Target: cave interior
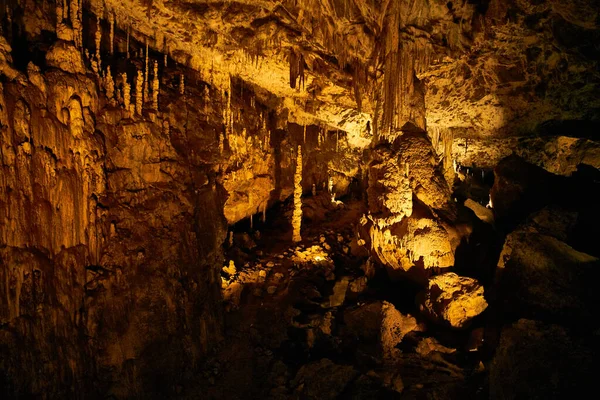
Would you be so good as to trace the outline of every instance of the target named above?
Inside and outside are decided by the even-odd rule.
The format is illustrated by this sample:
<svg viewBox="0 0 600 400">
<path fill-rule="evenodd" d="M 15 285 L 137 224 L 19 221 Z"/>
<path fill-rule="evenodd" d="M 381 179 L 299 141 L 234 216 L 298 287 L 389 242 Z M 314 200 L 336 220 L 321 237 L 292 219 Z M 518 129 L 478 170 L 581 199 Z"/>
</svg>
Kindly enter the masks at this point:
<svg viewBox="0 0 600 400">
<path fill-rule="evenodd" d="M 600 310 L 596 302 L 600 270 L 600 2 L 592 0 L 0 0 L 0 395 L 1 399 L 566 399 L 594 393 L 600 331 Z"/>
</svg>

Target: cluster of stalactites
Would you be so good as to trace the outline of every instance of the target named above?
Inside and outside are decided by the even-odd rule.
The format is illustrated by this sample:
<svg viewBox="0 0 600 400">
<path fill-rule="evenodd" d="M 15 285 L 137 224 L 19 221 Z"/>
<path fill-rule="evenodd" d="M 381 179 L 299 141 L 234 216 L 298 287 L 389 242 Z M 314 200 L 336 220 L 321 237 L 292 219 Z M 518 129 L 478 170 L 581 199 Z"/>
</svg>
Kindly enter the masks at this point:
<svg viewBox="0 0 600 400">
<path fill-rule="evenodd" d="M 302 194 L 302 156 L 301 147 L 299 144 L 297 152 L 296 165 L 296 169 L 294 177 L 294 206 L 292 218 L 293 236 L 293 241 L 298 243 L 301 239 L 302 202 L 301 198 Z"/>
<path fill-rule="evenodd" d="M 418 81 L 415 75 L 425 70 L 431 64 L 432 56 L 431 45 L 424 40 L 416 39 L 416 41 L 401 40 L 401 32 L 404 25 L 401 16 L 401 2 L 394 2 L 390 4 L 391 9 L 388 15 L 384 39 L 384 44 L 381 54 L 385 72 L 382 84 L 382 92 L 377 105 L 377 113 L 381 112 L 381 126 L 377 126 L 378 117 L 374 119 L 374 129 L 376 134 L 381 137 L 389 136 L 408 121 L 425 130 L 423 115 L 424 111 L 424 104 L 417 102 L 413 105 L 413 97 L 415 93 L 415 85 Z"/>
<path fill-rule="evenodd" d="M 73 41 L 77 48 L 81 48 L 83 41 L 82 16 L 82 0 L 56 0 L 56 29 L 57 35 L 60 39 Z M 70 20 L 71 28 L 68 28 L 65 22 Z M 6 15 L 10 18 L 10 12 Z"/>
</svg>

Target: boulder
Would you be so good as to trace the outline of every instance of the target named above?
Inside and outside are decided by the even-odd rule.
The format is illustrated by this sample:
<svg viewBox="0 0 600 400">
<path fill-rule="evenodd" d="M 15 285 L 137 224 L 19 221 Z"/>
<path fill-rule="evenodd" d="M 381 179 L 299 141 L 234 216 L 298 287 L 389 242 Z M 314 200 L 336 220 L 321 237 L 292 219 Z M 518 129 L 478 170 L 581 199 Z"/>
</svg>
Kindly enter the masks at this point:
<svg viewBox="0 0 600 400">
<path fill-rule="evenodd" d="M 484 288 L 480 285 L 478 281 L 472 278 L 462 277 L 452 272 L 448 272 L 431 278 L 427 288 L 417 296 L 417 303 L 422 313 L 434 321 L 459 329 L 467 327 L 472 320 L 486 309 L 488 305 L 484 297 Z"/>
<path fill-rule="evenodd" d="M 550 399 L 575 398 L 579 395 L 587 396 L 595 391 L 596 376 L 594 358 L 594 352 L 582 341 L 569 335 L 568 331 L 561 326 L 545 324 L 538 321 L 522 319 L 502 330 L 500 341 L 490 368 L 490 400 L 528 399 Z"/>
<path fill-rule="evenodd" d="M 503 159 L 494 169 L 495 181 L 490 193 L 490 198 L 498 224 L 509 230 L 513 229 L 530 214 L 550 204 L 567 204 L 569 197 L 574 195 L 574 186 L 572 181 L 564 177 L 554 175 L 530 163 L 515 155 L 512 155 Z"/>
<path fill-rule="evenodd" d="M 410 315 L 405 315 L 401 313 L 392 304 L 384 301 L 367 304 L 357 308 L 344 310 L 344 319 L 347 334 L 359 339 L 360 343 L 365 345 L 374 344 L 381 355 L 385 358 L 392 358 L 400 352 L 395 348 L 402 340 L 406 334 L 420 329 L 416 319 Z"/>
<path fill-rule="evenodd" d="M 406 277 L 423 284 L 426 282 L 432 268 L 445 268 L 453 266 L 455 261 L 454 254 L 456 245 L 452 240 L 451 233 L 441 224 L 434 219 L 426 218 L 412 218 L 387 226 L 376 220 L 370 225 L 369 232 L 372 255 L 386 267 L 391 278 L 394 279 Z"/>
<path fill-rule="evenodd" d="M 467 199 L 464 203 L 464 206 L 472 210 L 478 218 L 482 221 L 491 225 L 494 225 L 495 220 L 493 211 L 490 209 L 483 206 L 477 202 L 471 199 Z"/>
<path fill-rule="evenodd" d="M 598 314 L 596 303 L 596 289 L 600 273 L 600 260 L 594 257 L 576 250 L 554 237 L 536 232 L 526 231 L 527 227 L 508 235 L 499 260 L 496 280 L 499 300 L 505 312 L 522 317 L 541 318 L 555 322 L 559 321 L 580 324 L 597 324 L 595 318 Z"/>
</svg>

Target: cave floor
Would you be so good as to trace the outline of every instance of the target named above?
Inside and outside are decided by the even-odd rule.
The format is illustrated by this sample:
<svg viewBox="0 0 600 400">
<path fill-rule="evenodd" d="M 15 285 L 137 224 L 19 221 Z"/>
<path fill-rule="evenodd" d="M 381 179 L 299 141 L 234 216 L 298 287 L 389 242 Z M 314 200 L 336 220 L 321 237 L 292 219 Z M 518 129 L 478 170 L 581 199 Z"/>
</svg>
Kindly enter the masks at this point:
<svg viewBox="0 0 600 400">
<path fill-rule="evenodd" d="M 184 398 L 226 399 L 353 398 L 357 399 L 406 398 L 485 398 L 484 366 L 475 353 L 466 350 L 468 335 L 464 333 L 446 332 L 419 320 L 417 329 L 407 334 L 391 356 L 382 353 L 386 339 L 377 334 L 384 331 L 386 322 L 374 317 L 383 302 L 388 301 L 403 313 L 417 314 L 414 304 L 414 287 L 389 283 L 386 275 L 369 264 L 352 242 L 354 227 L 365 209 L 362 200 L 351 200 L 342 206 L 329 205 L 323 219 L 306 223 L 303 227 L 303 242 L 296 244 L 291 243 L 290 207 L 282 207 L 269 223 L 261 224 L 260 239 L 255 230 L 251 236 L 238 232 L 233 245 L 227 251 L 228 260 L 235 259 L 236 270 L 222 275 L 230 278 L 222 287 L 227 312 L 225 319 L 225 338 L 204 365 L 202 374 L 181 391 Z M 344 320 L 358 316 L 359 327 Z M 376 333 L 373 338 L 360 332 L 364 330 Z"/>
</svg>

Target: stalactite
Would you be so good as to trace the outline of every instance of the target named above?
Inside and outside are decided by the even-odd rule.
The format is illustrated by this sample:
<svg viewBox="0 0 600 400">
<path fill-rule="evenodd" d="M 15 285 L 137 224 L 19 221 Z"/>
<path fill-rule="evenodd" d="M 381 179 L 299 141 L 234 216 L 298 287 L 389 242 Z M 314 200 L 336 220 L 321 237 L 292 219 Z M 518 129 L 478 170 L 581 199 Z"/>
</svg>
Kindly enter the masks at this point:
<svg viewBox="0 0 600 400">
<path fill-rule="evenodd" d="M 158 66 L 158 62 L 154 60 L 154 71 L 152 88 L 153 100 L 153 108 L 158 111 L 158 105 L 159 87 Z"/>
<path fill-rule="evenodd" d="M 251 213 L 250 218 L 250 229 L 252 232 L 253 228 L 253 216 Z"/>
<path fill-rule="evenodd" d="M 136 113 L 140 115 L 142 115 L 143 102 L 143 74 L 141 70 L 137 70 L 136 91 Z"/>
<path fill-rule="evenodd" d="M 130 98 L 131 88 L 127 80 L 127 73 L 122 73 L 121 78 L 122 76 L 123 94 L 123 101 L 125 109 L 128 111 L 130 110 Z"/>
<path fill-rule="evenodd" d="M 168 58 L 168 56 L 166 52 L 167 51 L 165 48 L 164 61 L 164 67 L 167 68 Z"/>
<path fill-rule="evenodd" d="M 298 149 L 296 161 L 296 169 L 294 177 L 294 207 L 292 219 L 293 233 L 293 241 L 298 243 L 301 239 L 302 202 L 301 198 L 302 194 L 302 187 L 301 183 L 302 179 L 302 157 L 301 146 L 298 146 Z"/>
<path fill-rule="evenodd" d="M 305 64 L 303 55 L 302 53 L 298 54 L 292 49 L 289 55 L 289 66 L 290 88 L 296 88 L 297 83 L 299 88 L 304 88 L 305 81 L 304 64 Z M 297 81 L 299 77 L 299 82 Z"/>
<path fill-rule="evenodd" d="M 219 136 L 219 150 L 220 154 L 223 154 L 224 148 L 224 137 L 222 133 Z"/>
<path fill-rule="evenodd" d="M 126 58 L 129 59 L 130 57 L 130 28 L 128 25 L 127 30 L 126 48 Z"/>
<path fill-rule="evenodd" d="M 101 56 L 100 52 L 101 48 L 101 38 L 102 34 L 101 29 L 100 19 L 97 19 L 96 30 L 95 34 L 96 58 L 97 65 L 98 69 L 98 74 L 101 69 Z"/>
<path fill-rule="evenodd" d="M 113 12 L 109 13 L 109 22 L 110 30 L 109 34 L 110 40 L 110 54 L 114 54 L 114 30 L 115 20 Z"/>
<path fill-rule="evenodd" d="M 73 28 L 73 32 L 74 40 L 76 47 L 80 48 L 82 44 L 82 30 L 81 17 L 80 0 L 71 0 L 70 5 L 70 13 L 71 23 Z"/>
<path fill-rule="evenodd" d="M 316 196 L 317 193 L 316 186 L 314 183 L 312 186 L 312 195 L 315 196 Z"/>
<path fill-rule="evenodd" d="M 184 95 L 185 91 L 185 79 L 183 74 L 180 74 L 179 89 L 180 94 L 183 95 Z"/>
<path fill-rule="evenodd" d="M 148 43 L 146 43 L 145 58 L 145 63 L 143 89 L 143 96 L 144 102 L 148 100 L 149 98 L 149 78 L 148 73 L 149 75 L 148 60 Z"/>
<path fill-rule="evenodd" d="M 113 78 L 111 72 L 110 65 L 109 67 L 108 65 L 107 70 L 105 77 L 105 81 L 106 95 L 109 100 L 110 105 L 114 106 L 115 105 L 114 92 L 114 83 Z"/>
<path fill-rule="evenodd" d="M 69 9 L 68 0 L 63 0 L 63 11 L 62 18 L 65 19 L 65 20 L 69 18 L 68 9 Z M 58 3 L 60 0 L 56 2 Z"/>
</svg>

